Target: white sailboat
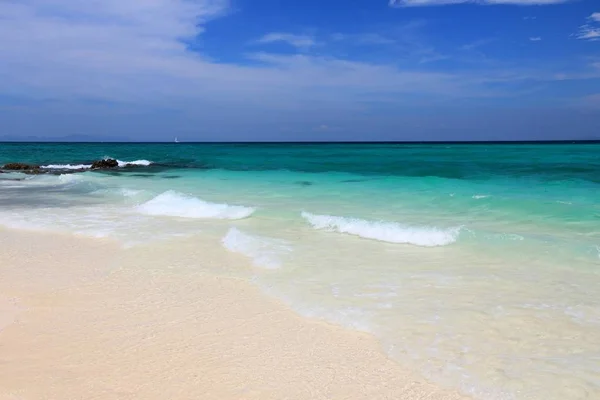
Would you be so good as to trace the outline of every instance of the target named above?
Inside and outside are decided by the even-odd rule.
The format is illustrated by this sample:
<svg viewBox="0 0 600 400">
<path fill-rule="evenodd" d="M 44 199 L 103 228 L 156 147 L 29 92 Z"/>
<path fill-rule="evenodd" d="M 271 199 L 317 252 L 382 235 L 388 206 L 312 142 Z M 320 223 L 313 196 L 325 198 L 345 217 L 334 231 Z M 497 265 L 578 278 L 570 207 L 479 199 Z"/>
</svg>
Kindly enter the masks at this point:
<svg viewBox="0 0 600 400">
<path fill-rule="evenodd" d="M 175 143 L 179 143 L 179 141 L 177 137 L 175 137 L 174 141 Z"/>
</svg>

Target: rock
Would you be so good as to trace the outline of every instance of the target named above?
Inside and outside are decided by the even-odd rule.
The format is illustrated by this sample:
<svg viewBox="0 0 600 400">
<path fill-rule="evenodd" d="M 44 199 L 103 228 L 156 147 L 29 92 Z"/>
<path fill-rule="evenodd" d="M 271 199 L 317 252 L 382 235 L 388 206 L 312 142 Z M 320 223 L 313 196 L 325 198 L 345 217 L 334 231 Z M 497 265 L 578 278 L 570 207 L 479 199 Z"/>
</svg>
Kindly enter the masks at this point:
<svg viewBox="0 0 600 400">
<path fill-rule="evenodd" d="M 118 163 L 117 160 L 111 159 L 104 159 L 106 160 L 101 160 L 93 162 L 91 168 L 92 169 L 103 169 L 114 168 L 118 167 Z"/>
<path fill-rule="evenodd" d="M 40 172 L 40 167 L 36 165 L 27 164 L 23 163 L 10 163 L 5 165 L 4 165 L 3 169 L 5 170 L 18 171 L 24 171 L 31 172 L 35 173 Z"/>
</svg>

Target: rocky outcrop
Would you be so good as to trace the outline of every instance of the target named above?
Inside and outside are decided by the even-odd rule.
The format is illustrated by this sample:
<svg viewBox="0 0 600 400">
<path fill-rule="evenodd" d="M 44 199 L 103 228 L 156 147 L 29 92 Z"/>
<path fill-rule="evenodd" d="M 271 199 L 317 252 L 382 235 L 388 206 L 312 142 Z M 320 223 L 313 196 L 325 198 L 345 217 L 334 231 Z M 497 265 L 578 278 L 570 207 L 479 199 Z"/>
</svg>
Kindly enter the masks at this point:
<svg viewBox="0 0 600 400">
<path fill-rule="evenodd" d="M 12 171 L 19 171 L 33 173 L 37 173 L 41 172 L 40 166 L 22 163 L 10 163 L 1 167 L 5 170 Z"/>
<path fill-rule="evenodd" d="M 3 166 L 0 166 L 0 173 L 11 171 L 16 171 L 28 174 L 39 174 L 43 173 L 56 174 L 67 174 L 83 172 L 89 170 L 111 170 L 120 167 L 119 162 L 115 159 L 104 159 L 102 160 L 94 161 L 89 168 L 82 168 L 74 169 L 70 166 L 66 166 L 70 168 L 61 168 L 61 164 L 51 168 L 47 167 L 41 167 L 37 165 L 22 163 L 9 163 Z M 145 166 L 147 165 L 136 162 L 129 164 L 123 166 L 128 167 L 134 167 Z"/>
<path fill-rule="evenodd" d="M 118 163 L 117 160 L 111 159 L 106 159 L 102 160 L 96 161 L 92 164 L 91 169 L 107 169 L 114 168 L 118 167 Z"/>
</svg>

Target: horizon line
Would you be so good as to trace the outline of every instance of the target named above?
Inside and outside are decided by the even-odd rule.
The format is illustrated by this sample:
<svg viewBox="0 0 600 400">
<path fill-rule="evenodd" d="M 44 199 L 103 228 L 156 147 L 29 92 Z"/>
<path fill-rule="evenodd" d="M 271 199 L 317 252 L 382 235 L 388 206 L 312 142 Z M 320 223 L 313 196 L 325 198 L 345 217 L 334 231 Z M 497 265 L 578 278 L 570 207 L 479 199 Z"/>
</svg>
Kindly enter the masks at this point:
<svg viewBox="0 0 600 400">
<path fill-rule="evenodd" d="M 291 145 L 296 144 L 365 144 L 600 144 L 600 139 L 583 139 L 579 140 L 478 140 L 434 141 L 185 141 L 181 142 L 163 141 L 75 141 L 50 140 L 44 141 L 36 140 L 32 141 L 10 140 L 0 140 L 0 143 L 25 144 L 62 144 L 66 143 L 75 144 L 170 144 L 175 145 L 198 144 L 229 144 L 233 145 L 237 144 L 250 145 L 273 144 L 287 144 Z"/>
</svg>

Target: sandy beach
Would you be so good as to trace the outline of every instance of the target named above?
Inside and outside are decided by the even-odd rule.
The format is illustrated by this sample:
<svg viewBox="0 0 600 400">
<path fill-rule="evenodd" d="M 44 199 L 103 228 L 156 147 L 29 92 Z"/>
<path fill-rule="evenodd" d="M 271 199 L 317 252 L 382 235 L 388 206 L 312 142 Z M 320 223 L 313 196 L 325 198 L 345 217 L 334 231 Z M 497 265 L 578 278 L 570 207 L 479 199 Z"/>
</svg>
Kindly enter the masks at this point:
<svg viewBox="0 0 600 400">
<path fill-rule="evenodd" d="M 377 341 L 368 335 L 349 331 L 317 321 L 301 318 L 276 301 L 265 296 L 248 282 L 201 272 L 193 275 L 179 273 L 176 268 L 154 268 L 169 258 L 166 254 L 154 254 L 148 249 L 131 254 L 109 241 L 2 230 L 0 234 L 2 246 L 0 259 L 0 399 L 327 399 L 460 399 L 458 394 L 432 385 L 389 360 L 380 350 Z M 145 253 L 145 259 L 138 259 L 140 253 Z"/>
<path fill-rule="evenodd" d="M 600 0 L 380 0 L 376 1 L 162 0 L 0 0 L 0 151 L 0 400 L 251 400 L 319 399 L 410 400 L 600 400 L 600 13 Z"/>
</svg>

